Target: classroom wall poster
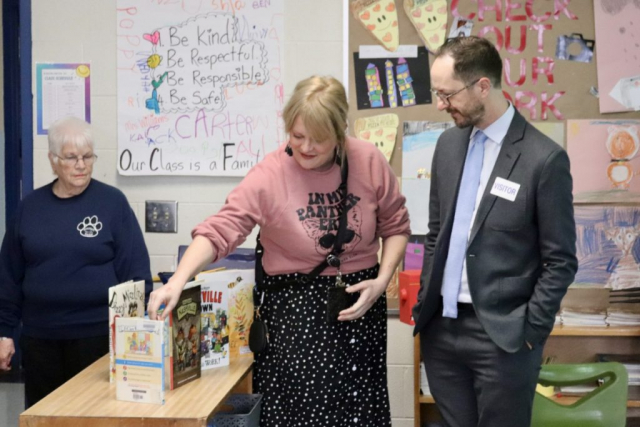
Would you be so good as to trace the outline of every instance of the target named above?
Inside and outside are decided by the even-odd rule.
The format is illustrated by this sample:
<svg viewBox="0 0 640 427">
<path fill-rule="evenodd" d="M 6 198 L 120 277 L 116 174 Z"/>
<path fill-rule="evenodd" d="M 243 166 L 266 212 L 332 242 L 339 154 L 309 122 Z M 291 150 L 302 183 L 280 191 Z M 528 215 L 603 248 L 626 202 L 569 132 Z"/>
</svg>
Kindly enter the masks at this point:
<svg viewBox="0 0 640 427">
<path fill-rule="evenodd" d="M 516 109 L 531 121 L 564 120 L 565 114 L 558 105 L 564 102 L 563 97 L 572 95 L 567 90 L 567 82 L 564 76 L 556 70 L 557 62 L 563 62 L 563 67 L 575 74 L 585 67 L 584 61 L 580 61 L 568 54 L 575 48 L 568 46 L 575 41 L 573 32 L 552 36 L 560 28 L 574 27 L 573 21 L 579 21 L 577 2 L 568 0 L 539 2 L 527 1 L 506 3 L 503 7 L 503 2 L 457 1 L 450 1 L 450 11 L 453 18 L 472 28 L 472 34 L 488 39 L 494 43 L 503 60 L 503 75 L 502 86 L 505 97 L 512 102 Z M 593 55 L 593 45 L 589 42 L 581 45 L 581 58 Z"/>
<path fill-rule="evenodd" d="M 575 281 L 577 283 L 598 285 L 616 290 L 640 287 L 640 242 L 637 238 L 640 233 L 638 222 L 640 215 L 640 208 L 632 206 L 579 206 L 575 206 L 575 214 L 577 237 L 576 249 L 579 266 Z"/>
<path fill-rule="evenodd" d="M 640 202 L 640 158 L 638 154 L 640 147 L 640 120 L 568 120 L 567 125 L 567 150 L 571 163 L 571 171 L 573 182 L 574 202 L 579 203 L 605 203 Z"/>
<path fill-rule="evenodd" d="M 37 135 L 46 135 L 51 124 L 59 119 L 70 116 L 76 117 L 90 122 L 90 65 L 86 63 L 36 63 Z"/>
<path fill-rule="evenodd" d="M 640 21 L 640 2 L 636 1 L 602 0 L 594 0 L 594 14 L 596 35 L 599 45 L 607 48 L 598 50 L 597 61 L 597 69 L 600 113 L 606 113 L 628 111 L 640 111 L 640 33 L 637 26 Z"/>
<path fill-rule="evenodd" d="M 413 57 L 407 56 L 398 57 L 392 54 L 374 58 L 361 58 L 361 53 L 354 51 L 355 88 L 357 96 L 357 109 L 391 108 L 408 107 L 431 103 L 429 60 L 427 50 L 423 47 L 417 47 L 417 56 Z"/>
<path fill-rule="evenodd" d="M 385 114 L 356 119 L 354 126 L 354 130 L 356 138 L 369 142 L 377 147 L 383 154 L 389 163 L 395 147 L 399 118 L 397 114 Z"/>
<path fill-rule="evenodd" d="M 411 220 L 411 234 L 426 234 L 428 230 L 429 210 L 428 211 L 430 189 L 432 160 L 437 141 L 443 131 L 453 126 L 453 122 L 445 122 L 441 123 L 424 121 L 408 121 L 403 123 L 402 170 L 402 192 L 406 198 L 406 204 Z"/>
<path fill-rule="evenodd" d="M 184 175 L 243 176 L 269 152 L 277 148 L 285 139 L 281 117 L 284 101 L 282 62 L 284 53 L 283 14 L 283 0 L 272 0 L 264 2 L 145 2 L 137 0 L 117 0 L 118 132 L 118 172 L 124 175 Z"/>
</svg>

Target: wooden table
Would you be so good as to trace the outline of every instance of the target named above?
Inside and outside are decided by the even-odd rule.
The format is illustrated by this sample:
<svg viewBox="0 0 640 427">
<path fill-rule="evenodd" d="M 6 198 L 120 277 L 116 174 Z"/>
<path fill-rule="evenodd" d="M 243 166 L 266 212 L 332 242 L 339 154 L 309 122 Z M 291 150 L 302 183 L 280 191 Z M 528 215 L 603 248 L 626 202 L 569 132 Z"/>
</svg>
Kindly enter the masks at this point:
<svg viewBox="0 0 640 427">
<path fill-rule="evenodd" d="M 209 418 L 220 408 L 222 402 L 231 391 L 249 393 L 251 389 L 251 370 L 253 357 L 242 358 L 231 362 L 230 366 L 203 371 L 201 378 L 165 393 L 165 404 L 161 405 L 116 401 L 116 384 L 110 384 L 108 376 L 109 355 L 106 355 L 87 368 L 55 391 L 20 415 L 20 427 L 39 427 L 43 426 L 60 427 L 78 427 L 82 426 L 101 427 L 145 427 L 149 426 L 158 427 L 205 427 Z"/>
</svg>

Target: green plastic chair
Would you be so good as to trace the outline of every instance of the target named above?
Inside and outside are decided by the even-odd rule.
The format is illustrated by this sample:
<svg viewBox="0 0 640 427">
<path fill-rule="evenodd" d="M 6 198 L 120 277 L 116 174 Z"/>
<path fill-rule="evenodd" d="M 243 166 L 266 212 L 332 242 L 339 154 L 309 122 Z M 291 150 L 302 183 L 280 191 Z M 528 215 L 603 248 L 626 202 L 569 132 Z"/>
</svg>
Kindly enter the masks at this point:
<svg viewBox="0 0 640 427">
<path fill-rule="evenodd" d="M 604 380 L 604 384 L 587 394 L 575 403 L 568 405 L 562 405 L 536 392 L 534 401 L 531 427 L 625 427 L 626 423 L 628 384 L 628 374 L 626 368 L 621 363 L 615 362 L 605 363 L 575 364 L 557 364 L 543 365 L 539 377 L 539 383 L 545 386 L 569 386 L 593 383 L 600 379 Z"/>
</svg>

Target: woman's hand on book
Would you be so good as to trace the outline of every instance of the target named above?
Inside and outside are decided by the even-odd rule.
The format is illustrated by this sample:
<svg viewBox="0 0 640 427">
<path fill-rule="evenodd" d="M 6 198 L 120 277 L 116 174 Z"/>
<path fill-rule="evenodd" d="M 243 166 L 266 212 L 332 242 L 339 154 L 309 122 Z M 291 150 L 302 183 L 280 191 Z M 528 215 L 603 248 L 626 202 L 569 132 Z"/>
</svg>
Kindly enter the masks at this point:
<svg viewBox="0 0 640 427">
<path fill-rule="evenodd" d="M 172 309 L 176 306 L 182 291 L 184 284 L 174 282 L 170 279 L 168 283 L 160 288 L 157 289 L 150 294 L 148 305 L 148 315 L 151 320 L 165 320 L 170 314 Z"/>
</svg>

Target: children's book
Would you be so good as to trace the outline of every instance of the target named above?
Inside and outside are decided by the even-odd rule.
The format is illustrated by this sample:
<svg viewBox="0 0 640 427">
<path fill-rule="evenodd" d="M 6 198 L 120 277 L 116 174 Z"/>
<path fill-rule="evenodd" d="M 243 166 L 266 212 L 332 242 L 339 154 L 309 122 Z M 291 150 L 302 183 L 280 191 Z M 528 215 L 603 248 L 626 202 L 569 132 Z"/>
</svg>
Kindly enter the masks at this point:
<svg viewBox="0 0 640 427">
<path fill-rule="evenodd" d="M 174 389 L 196 379 L 201 377 L 200 349 L 201 281 L 195 281 L 187 284 L 181 295 L 176 307 L 172 310 L 169 322 L 171 343 L 170 348 L 172 356 L 170 382 L 170 388 Z"/>
<path fill-rule="evenodd" d="M 120 317 L 115 319 L 115 331 L 116 399 L 120 400 L 145 403 L 164 404 L 165 378 L 165 357 L 164 359 L 165 322 L 149 320 L 138 318 L 126 318 Z"/>
<path fill-rule="evenodd" d="M 208 273 L 202 275 L 201 294 L 201 321 L 200 342 L 201 362 L 202 370 L 210 369 L 229 365 L 230 354 L 229 335 L 230 328 L 229 323 L 229 295 L 230 291 L 226 280 L 221 280 L 221 275 Z"/>
<path fill-rule="evenodd" d="M 225 270 L 217 272 L 205 273 L 198 274 L 197 278 L 206 282 L 215 281 L 215 283 L 220 283 L 227 288 L 229 301 L 229 315 L 228 320 L 229 330 L 228 334 L 230 354 L 230 361 L 240 357 L 251 356 L 252 354 L 249 348 L 249 332 L 253 319 L 254 304 L 253 301 L 253 290 L 255 282 L 255 277 L 254 270 L 239 270 Z"/>
<path fill-rule="evenodd" d="M 115 358 L 115 318 L 128 318 L 137 317 L 141 318 L 144 316 L 145 290 L 145 281 L 139 281 L 135 282 L 129 281 L 109 288 L 109 343 L 110 363 L 109 372 L 110 382 L 114 382 L 116 373 Z"/>
</svg>

